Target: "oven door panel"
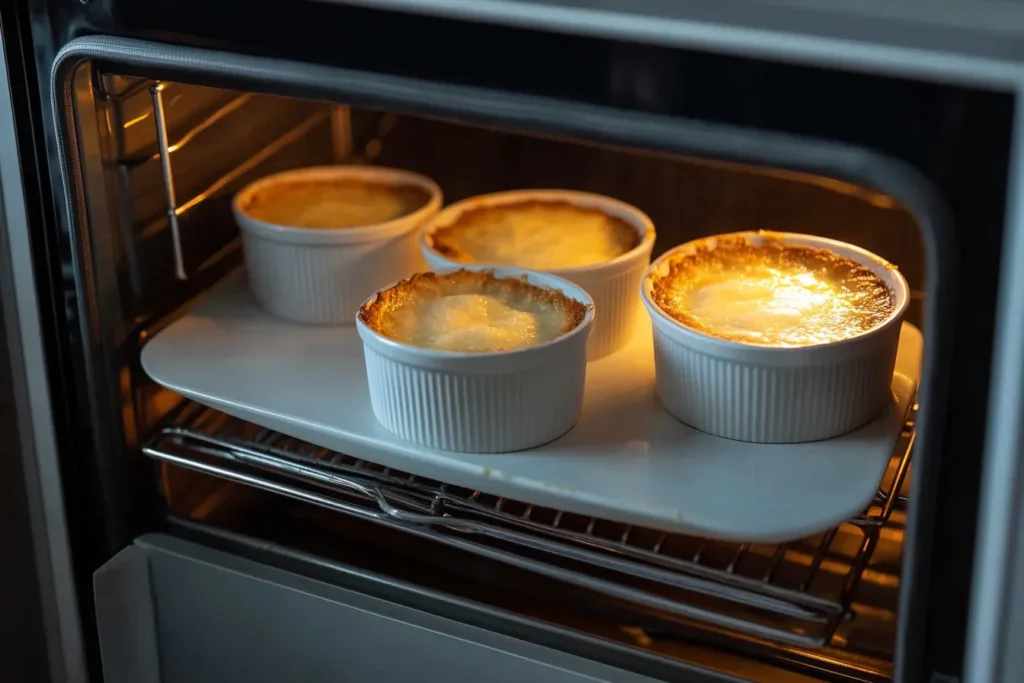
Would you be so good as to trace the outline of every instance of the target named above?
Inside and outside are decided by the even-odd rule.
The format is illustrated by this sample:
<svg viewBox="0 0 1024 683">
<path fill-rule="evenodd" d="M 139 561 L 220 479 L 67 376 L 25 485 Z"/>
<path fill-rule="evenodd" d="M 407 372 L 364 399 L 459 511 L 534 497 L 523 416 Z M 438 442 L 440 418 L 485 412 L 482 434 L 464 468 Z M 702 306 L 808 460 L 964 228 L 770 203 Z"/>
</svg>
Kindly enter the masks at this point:
<svg viewBox="0 0 1024 683">
<path fill-rule="evenodd" d="M 641 683 L 655 680 L 530 643 L 307 578 L 169 536 L 155 534 L 141 537 L 95 572 L 94 585 L 104 676 L 106 683 L 218 683 L 225 680 L 266 681 L 334 682 L 344 680 L 405 683 L 414 680 L 486 680 L 495 683 L 509 682 L 577 683 L 603 681 Z"/>
</svg>

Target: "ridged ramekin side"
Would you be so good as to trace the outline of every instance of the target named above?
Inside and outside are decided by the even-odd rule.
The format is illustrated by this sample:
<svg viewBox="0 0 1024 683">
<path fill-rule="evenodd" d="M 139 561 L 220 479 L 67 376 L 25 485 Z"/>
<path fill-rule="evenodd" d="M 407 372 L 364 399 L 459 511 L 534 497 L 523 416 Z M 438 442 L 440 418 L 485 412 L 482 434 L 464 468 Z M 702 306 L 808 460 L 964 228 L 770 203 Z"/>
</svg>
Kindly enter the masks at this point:
<svg viewBox="0 0 1024 683">
<path fill-rule="evenodd" d="M 366 298 L 387 284 L 422 269 L 423 263 L 415 230 L 385 241 L 332 245 L 282 243 L 242 230 L 243 244 L 250 288 L 260 306 L 277 317 L 305 324 L 333 325 L 353 323 L 359 307 Z"/>
<path fill-rule="evenodd" d="M 521 372 L 493 374 L 460 373 L 456 370 L 420 367 L 395 360 L 366 347 L 365 355 L 371 402 L 375 417 L 385 428 L 404 439 L 427 447 L 450 451 L 495 453 L 523 450 L 554 440 L 571 429 L 579 419 L 582 403 L 586 362 L 582 353 L 566 355 Z"/>
<path fill-rule="evenodd" d="M 654 340 L 658 395 L 667 411 L 679 420 L 704 432 L 736 440 L 760 443 L 794 443 L 827 439 L 849 432 L 867 423 L 877 415 L 891 396 L 891 384 L 900 328 L 897 324 L 864 348 L 861 354 L 819 365 L 775 366 L 747 363 L 704 353 L 678 341 L 669 333 L 655 325 Z"/>
<path fill-rule="evenodd" d="M 649 258 L 640 258 L 628 270 L 609 276 L 599 273 L 563 276 L 584 288 L 593 297 L 595 308 L 595 320 L 587 351 L 588 360 L 595 360 L 606 356 L 625 346 L 632 337 L 642 317 L 642 302 L 637 293 L 640 283 L 649 265 Z"/>
</svg>

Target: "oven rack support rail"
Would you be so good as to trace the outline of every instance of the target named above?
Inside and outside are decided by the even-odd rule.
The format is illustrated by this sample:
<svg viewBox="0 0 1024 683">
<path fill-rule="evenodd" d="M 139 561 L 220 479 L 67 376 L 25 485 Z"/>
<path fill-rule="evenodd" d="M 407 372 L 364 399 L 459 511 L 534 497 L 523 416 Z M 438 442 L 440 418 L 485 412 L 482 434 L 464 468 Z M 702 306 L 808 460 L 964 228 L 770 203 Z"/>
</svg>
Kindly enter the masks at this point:
<svg viewBox="0 0 1024 683">
<path fill-rule="evenodd" d="M 899 451 L 873 505 L 849 523 L 863 534 L 836 589 L 824 595 L 813 589 L 839 529 L 832 530 L 803 542 L 808 559 L 797 580 L 781 581 L 779 576 L 793 543 L 755 549 L 749 544 L 695 539 L 534 506 L 428 480 L 329 451 L 250 424 L 193 403 L 186 403 L 167 426 L 142 449 L 152 459 L 395 528 L 597 593 L 682 622 L 696 622 L 751 637 L 794 647 L 818 647 L 828 644 L 842 620 L 849 617 L 854 595 L 878 542 L 880 533 L 907 499 L 900 494 L 909 469 L 913 442 L 913 421 L 908 423 Z M 704 560 L 712 549 L 728 552 L 728 560 L 715 566 Z M 758 571 L 739 571 L 740 565 L 756 555 Z"/>
<path fill-rule="evenodd" d="M 302 123 L 227 175 L 217 180 L 211 188 L 186 201 L 181 201 L 175 188 L 172 154 L 196 135 L 250 99 L 251 94 L 240 94 L 195 127 L 185 132 L 175 141 L 169 134 L 165 104 L 165 92 L 169 83 L 161 81 L 147 81 L 155 130 L 155 137 L 166 206 L 165 212 L 170 234 L 175 277 L 180 281 L 187 281 L 195 273 L 189 274 L 185 261 L 185 252 L 180 221 L 181 217 L 201 201 L 211 195 L 214 188 L 220 189 L 259 161 L 269 156 L 280 146 L 322 119 L 315 115 Z M 348 163 L 371 163 L 380 153 L 384 141 L 394 127 L 398 117 L 392 114 L 382 114 L 374 133 L 357 153 L 349 152 L 347 159 Z M 346 125 L 345 130 L 350 139 L 345 140 L 346 147 L 351 145 L 351 132 Z M 347 118 L 349 112 L 347 107 L 337 107 Z M 101 96 L 111 97 L 101 91 Z"/>
</svg>

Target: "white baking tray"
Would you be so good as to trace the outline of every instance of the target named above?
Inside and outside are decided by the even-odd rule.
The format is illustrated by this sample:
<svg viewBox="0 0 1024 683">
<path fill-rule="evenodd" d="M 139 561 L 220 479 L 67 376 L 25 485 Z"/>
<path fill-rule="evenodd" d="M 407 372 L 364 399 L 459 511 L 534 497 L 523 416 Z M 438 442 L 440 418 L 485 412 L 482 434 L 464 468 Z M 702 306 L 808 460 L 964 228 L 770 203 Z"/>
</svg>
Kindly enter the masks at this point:
<svg viewBox="0 0 1024 683">
<path fill-rule="evenodd" d="M 628 347 L 589 365 L 582 419 L 571 432 L 554 442 L 532 450 L 505 454 L 465 454 L 425 449 L 399 439 L 378 424 L 371 411 L 361 344 L 354 327 L 310 327 L 279 321 L 259 309 L 248 292 L 243 273 L 236 273 L 216 287 L 188 313 L 157 335 L 143 348 L 142 365 L 151 378 L 183 395 L 231 415 L 329 449 L 433 479 L 542 506 L 665 530 L 731 540 L 778 542 L 806 536 L 828 528 L 863 511 L 877 491 L 916 391 L 922 346 L 921 332 L 909 324 L 903 327 L 893 387 L 893 402 L 877 420 L 857 431 L 833 440 L 795 445 L 756 445 L 714 437 L 685 426 L 663 411 L 654 394 L 654 369 L 650 325 L 642 324 Z"/>
</svg>

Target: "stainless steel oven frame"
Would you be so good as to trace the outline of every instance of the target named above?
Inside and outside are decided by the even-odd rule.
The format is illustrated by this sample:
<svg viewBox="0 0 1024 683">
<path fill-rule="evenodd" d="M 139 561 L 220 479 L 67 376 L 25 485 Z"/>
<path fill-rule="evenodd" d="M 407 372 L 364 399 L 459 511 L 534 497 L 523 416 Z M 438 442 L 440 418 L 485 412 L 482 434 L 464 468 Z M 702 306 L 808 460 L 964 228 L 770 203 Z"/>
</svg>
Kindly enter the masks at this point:
<svg viewBox="0 0 1024 683">
<path fill-rule="evenodd" d="M 40 570 L 40 603 L 47 630 L 53 680 L 86 680 L 78 601 L 87 598 L 73 552 L 78 534 L 67 530 L 70 462 L 79 456 L 64 426 L 69 378 L 78 376 L 79 390 L 95 391 L 88 359 L 75 361 L 51 336 L 69 332 L 56 307 L 58 234 L 81 238 L 79 197 L 44 207 L 65 180 L 53 159 L 63 150 L 59 126 L 67 124 L 64 93 L 51 88 L 77 59 L 95 59 L 165 77 L 187 76 L 286 94 L 362 97 L 369 102 L 446 113 L 459 109 L 477 119 L 550 129 L 552 110 L 572 118 L 571 131 L 621 143 L 660 144 L 691 152 L 813 170 L 846 169 L 848 176 L 891 191 L 920 218 L 933 224 L 925 232 L 930 265 L 941 264 L 954 247 L 942 196 L 933 196 L 911 167 L 838 141 L 808 144 L 785 132 L 759 132 L 756 145 L 735 126 L 690 121 L 686 125 L 643 111 L 643 98 L 630 100 L 631 111 L 531 95 L 508 96 L 466 85 L 445 84 L 281 58 L 235 55 L 191 46 L 154 45 L 121 38 L 70 38 L 116 29 L 120 9 L 133 18 L 128 2 L 71 11 L 71 3 L 54 2 L 41 7 L 0 10 L 4 34 L 6 94 L 0 97 L 0 162 L 9 267 L 4 269 L 3 290 L 12 368 L 19 393 L 19 432 L 34 535 L 33 557 Z M 988 14 L 950 5 L 929 14 L 877 5 L 851 7 L 812 2 L 694 4 L 681 7 L 645 0 L 624 7 L 612 2 L 438 2 L 368 1 L 336 4 L 372 6 L 374 12 L 424 13 L 437 20 L 507 27 L 742 59 L 935 84 L 963 90 L 999 93 L 1013 102 L 1001 239 L 998 295 L 987 397 L 986 427 L 980 488 L 967 494 L 978 521 L 965 529 L 933 528 L 941 503 L 935 496 L 950 485 L 949 465 L 926 459 L 914 472 L 917 497 L 911 513 L 898 648 L 897 678 L 906 681 L 958 675 L 933 663 L 943 636 L 932 631 L 943 557 L 958 542 L 960 554 L 975 551 L 963 674 L 967 681 L 1016 680 L 1024 664 L 1011 645 L 1022 635 L 1018 609 L 1024 512 L 1020 505 L 1024 371 L 1024 274 L 1024 216 L 1020 202 L 1023 116 L 1017 104 L 1024 89 L 1024 57 L 1013 22 L 1021 10 L 996 2 Z M 941 346 L 928 344 L 926 361 L 927 393 L 921 414 L 929 414 L 928 400 L 945 396 Z M 72 249 L 74 287 L 87 292 L 94 274 L 80 249 Z M 938 310 L 926 322 L 926 338 L 936 339 L 946 314 Z M 929 291 L 952 296 L 938 276 L 942 267 L 929 267 Z M 98 354 L 88 322 L 82 322 L 82 347 Z M 87 301 L 76 300 L 83 321 L 96 314 Z M 136 32 L 151 39 L 155 36 L 140 19 Z M 926 431 L 918 444 L 926 455 L 930 447 Z M 24 51 L 31 40 L 38 64 Z"/>
</svg>

